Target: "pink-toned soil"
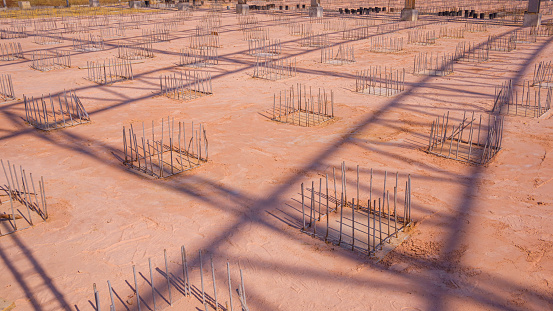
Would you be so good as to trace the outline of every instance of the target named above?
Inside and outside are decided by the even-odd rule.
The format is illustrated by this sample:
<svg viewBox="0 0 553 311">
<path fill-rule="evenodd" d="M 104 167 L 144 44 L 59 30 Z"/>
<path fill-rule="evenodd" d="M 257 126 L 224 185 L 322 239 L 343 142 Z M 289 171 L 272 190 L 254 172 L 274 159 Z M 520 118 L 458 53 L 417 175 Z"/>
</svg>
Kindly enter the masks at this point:
<svg viewBox="0 0 553 311">
<path fill-rule="evenodd" d="M 512 26 L 490 27 L 486 33 L 466 33 L 465 39 L 439 39 L 434 46 L 407 45 L 399 54 L 368 53 L 368 39 L 354 42 L 357 63 L 340 66 L 319 63 L 319 50 L 298 47 L 299 37 L 288 35 L 287 25 L 278 25 L 265 15 L 257 18 L 270 28 L 271 38 L 283 41 L 283 54 L 297 58 L 298 76 L 276 82 L 251 78 L 255 58 L 248 55 L 235 15 L 223 12 L 219 64 L 211 68 L 214 95 L 185 103 L 158 96 L 158 76 L 184 70 L 174 65 L 203 12 L 196 12 L 193 20 L 177 27 L 170 42 L 154 43 L 155 57 L 133 65 L 135 80 L 102 87 L 86 80 L 85 61 L 114 57 L 116 39 L 109 40 L 110 50 L 72 55 L 72 68 L 43 73 L 29 68 L 29 61 L 0 62 L 0 72 L 11 74 L 18 99 L 74 88 L 91 117 L 92 123 L 50 132 L 39 131 L 25 123 L 22 100 L 0 105 L 0 156 L 45 179 L 50 218 L 16 234 L 0 237 L 0 297 L 17 303 L 16 310 L 94 310 L 92 284 L 97 283 L 103 310 L 109 310 L 108 279 L 121 300 L 116 297 L 116 310 L 136 310 L 132 265 L 149 280 L 148 259 L 163 271 L 163 249 L 167 249 L 170 275 L 181 276 L 180 245 L 187 245 L 193 287 L 200 289 L 198 250 L 204 251 L 204 275 L 207 295 L 213 296 L 209 255 L 215 262 L 219 304 L 228 301 L 226 262 L 230 262 L 233 286 L 239 283 L 239 267 L 243 269 L 247 301 L 251 310 L 553 310 L 553 230 L 551 225 L 553 202 L 553 119 L 545 118 L 506 117 L 502 149 L 488 167 L 471 166 L 425 153 L 431 122 L 439 115 L 466 111 L 487 112 L 493 107 L 494 87 L 512 78 L 519 82 L 532 78 L 535 63 L 553 60 L 553 37 L 540 37 L 534 44 L 520 44 L 514 52 L 491 52 L 491 60 L 482 64 L 456 63 L 453 74 L 442 78 L 411 75 L 413 58 L 419 52 L 454 52 L 458 41 L 484 42 L 489 35 L 514 31 Z M 411 174 L 414 227 L 410 238 L 379 262 L 309 237 L 285 222 L 288 202 L 297 194 L 300 182 L 309 182 L 338 167 L 345 160 L 353 180 L 355 167 Z M 135 173 L 122 165 L 122 127 L 133 123 L 159 121 L 168 116 L 183 121 L 205 124 L 209 141 L 209 162 L 197 169 L 158 181 Z M 334 90 L 336 120 L 321 126 L 305 128 L 271 121 L 264 115 L 272 106 L 273 94 L 297 83 Z M 376 65 L 407 69 L 406 92 L 391 98 L 354 93 L 356 71 Z M 203 310 L 200 296 L 186 298 L 173 287 L 173 308 L 157 295 L 158 310 Z M 149 284 L 139 275 L 138 280 L 141 297 L 152 307 Z M 19 39 L 25 52 L 52 47 L 36 45 L 30 38 Z M 163 275 L 154 271 L 156 288 L 167 298 Z M 426 27 L 432 29 L 463 24 L 453 22 Z M 142 30 L 131 30 L 126 37 L 139 36 Z M 72 49 L 70 41 L 56 47 Z M 234 310 L 238 310 L 238 296 L 234 294 Z M 361 175 L 362 183 L 368 184 L 367 173 Z M 406 37 L 407 29 L 395 33 Z"/>
</svg>

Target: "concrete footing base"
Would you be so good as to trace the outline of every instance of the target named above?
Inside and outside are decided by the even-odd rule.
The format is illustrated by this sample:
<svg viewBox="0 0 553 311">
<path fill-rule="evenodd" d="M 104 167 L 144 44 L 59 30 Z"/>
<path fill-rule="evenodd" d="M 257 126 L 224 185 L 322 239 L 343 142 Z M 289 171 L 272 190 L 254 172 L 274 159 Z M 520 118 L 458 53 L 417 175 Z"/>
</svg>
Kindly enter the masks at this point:
<svg viewBox="0 0 553 311">
<path fill-rule="evenodd" d="M 401 18 L 399 18 L 403 21 L 414 21 L 418 20 L 418 10 L 414 9 L 402 9 L 401 14 Z"/>
<path fill-rule="evenodd" d="M 249 5 L 247 4 L 237 4 L 236 7 L 236 13 L 241 15 L 245 15 L 249 14 Z"/>
<path fill-rule="evenodd" d="M 524 16 L 523 23 L 523 27 L 527 27 L 540 26 L 541 24 L 541 18 L 542 14 L 540 13 L 525 13 Z"/>
<path fill-rule="evenodd" d="M 309 17 L 323 17 L 323 7 L 310 7 L 309 10 Z"/>
</svg>

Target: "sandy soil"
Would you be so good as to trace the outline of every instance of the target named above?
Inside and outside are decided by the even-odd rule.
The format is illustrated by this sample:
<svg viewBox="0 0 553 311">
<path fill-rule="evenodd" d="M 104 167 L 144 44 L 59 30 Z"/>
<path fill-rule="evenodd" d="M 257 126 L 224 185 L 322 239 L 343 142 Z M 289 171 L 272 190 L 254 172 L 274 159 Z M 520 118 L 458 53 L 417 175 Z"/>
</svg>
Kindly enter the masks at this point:
<svg viewBox="0 0 553 311">
<path fill-rule="evenodd" d="M 0 297 L 17 303 L 16 310 L 94 310 L 92 284 L 97 283 L 103 310 L 109 309 L 108 279 L 115 290 L 116 310 L 134 310 L 132 265 L 136 265 L 143 310 L 153 307 L 147 261 L 164 271 L 163 250 L 168 250 L 169 272 L 180 285 L 180 245 L 186 245 L 195 297 L 185 298 L 178 289 L 172 288 L 173 310 L 202 310 L 198 250 L 203 250 L 205 287 L 209 297 L 213 297 L 209 256 L 214 258 L 219 304 L 229 301 L 225 262 L 230 262 L 233 290 L 239 282 L 239 266 L 243 269 L 247 302 L 252 310 L 553 310 L 553 233 L 550 225 L 553 202 L 553 122 L 551 118 L 506 117 L 503 148 L 487 167 L 470 166 L 424 153 L 432 120 L 448 111 L 459 118 L 463 111 L 489 112 L 493 106 L 494 87 L 511 78 L 517 83 L 532 78 L 535 63 L 553 60 L 553 37 L 540 37 L 535 44 L 521 44 L 512 52 L 491 52 L 491 60 L 481 64 L 455 63 L 454 74 L 444 77 L 412 76 L 413 57 L 420 52 L 453 52 L 458 41 L 484 42 L 489 35 L 511 32 L 514 26 L 491 27 L 485 33 L 466 33 L 465 39 L 440 39 L 432 46 L 408 45 L 398 54 L 369 53 L 367 40 L 353 42 L 357 62 L 340 66 L 319 63 L 319 50 L 299 47 L 298 37 L 288 35 L 288 29 L 265 16 L 257 16 L 270 29 L 271 37 L 282 41 L 284 55 L 297 58 L 298 76 L 273 82 L 252 78 L 254 58 L 248 55 L 235 15 L 224 13 L 218 65 L 207 69 L 212 73 L 214 95 L 184 103 L 159 96 L 158 76 L 186 69 L 175 66 L 180 48 L 185 47 L 202 12 L 197 12 L 193 20 L 179 26 L 170 42 L 154 43 L 155 57 L 133 65 L 135 80 L 102 87 L 85 79 L 85 61 L 114 57 L 116 39 L 110 40 L 108 51 L 72 54 L 72 68 L 44 73 L 29 68 L 29 61 L 0 62 L 0 73 L 11 73 L 17 98 L 75 89 L 93 121 L 88 124 L 46 133 L 25 124 L 22 100 L 0 105 L 0 156 L 45 179 L 50 218 L 31 228 L 0 238 Z M 299 232 L 296 218 L 286 222 L 287 204 L 296 196 L 301 182 L 308 182 L 339 167 L 344 160 L 352 174 L 357 164 L 365 169 L 360 180 L 367 185 L 367 170 L 398 172 L 412 177 L 414 227 L 409 238 L 380 262 L 312 238 Z M 205 124 L 209 141 L 209 162 L 196 169 L 161 181 L 141 176 L 122 165 L 122 127 L 133 123 L 159 121 L 167 116 L 183 121 Z M 321 126 L 306 128 L 269 121 L 263 114 L 272 107 L 273 94 L 297 83 L 334 90 L 336 120 Z M 355 71 L 375 65 L 407 68 L 406 92 L 390 98 L 354 93 Z M 166 308 L 168 295 L 162 272 L 155 271 L 157 309 Z M 25 52 L 53 47 L 38 45 L 30 38 L 19 39 Z M 462 24 L 453 22 L 426 27 L 435 30 Z M 141 35 L 141 30 L 127 31 L 127 37 Z M 72 50 L 70 41 L 56 46 Z M 238 295 L 233 295 L 234 310 L 238 309 Z M 408 29 L 393 34 L 406 37 Z"/>
</svg>

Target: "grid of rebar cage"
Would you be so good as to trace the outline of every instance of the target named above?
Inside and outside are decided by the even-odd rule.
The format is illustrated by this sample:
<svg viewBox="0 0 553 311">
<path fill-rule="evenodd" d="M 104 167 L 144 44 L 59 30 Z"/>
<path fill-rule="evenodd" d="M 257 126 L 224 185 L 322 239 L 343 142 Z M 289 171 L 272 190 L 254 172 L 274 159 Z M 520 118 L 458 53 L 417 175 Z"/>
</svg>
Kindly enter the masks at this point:
<svg viewBox="0 0 553 311">
<path fill-rule="evenodd" d="M 38 129 L 46 131 L 54 130 L 86 123 L 90 122 L 90 118 L 82 103 L 73 90 L 65 91 L 54 96 L 50 95 L 46 97 L 28 98 L 24 95 L 25 119 L 27 123 Z"/>
<path fill-rule="evenodd" d="M 522 89 L 519 95 L 518 91 L 516 91 L 511 79 L 498 87 L 496 87 L 493 111 L 500 114 L 530 117 L 540 117 L 551 109 L 551 105 L 553 90 L 551 87 L 547 88 L 532 87 L 530 81 L 522 81 Z"/>
<path fill-rule="evenodd" d="M 175 120 L 168 117 L 166 121 L 163 118 L 160 128 L 154 129 L 154 121 L 147 137 L 144 123 L 142 123 L 142 129 L 135 129 L 132 124 L 128 129 L 123 126 L 123 144 L 124 160 L 123 164 L 141 173 L 157 178 L 164 178 L 193 169 L 208 161 L 208 143 L 205 127 L 201 124 L 195 127 L 193 122 L 188 132 L 188 137 L 185 123 L 181 121 L 177 122 L 178 129 L 175 128 Z"/>
<path fill-rule="evenodd" d="M 73 38 L 73 49 L 77 51 L 85 52 L 89 52 L 98 51 L 104 50 L 105 46 L 104 44 L 104 40 L 102 36 L 98 35 L 89 34 L 88 36 L 81 36 L 79 35 L 75 38 Z"/>
<path fill-rule="evenodd" d="M 11 27 L 4 28 L 0 28 L 0 39 L 9 39 L 26 38 L 27 34 L 26 30 L 24 26 L 9 26 Z"/>
<path fill-rule="evenodd" d="M 256 60 L 252 77 L 270 80 L 277 80 L 284 79 L 296 76 L 297 70 L 296 58 L 290 59 L 275 59 L 271 57 L 256 57 Z"/>
<path fill-rule="evenodd" d="M 312 34 L 304 36 L 301 37 L 299 41 L 301 47 L 309 47 L 320 48 L 330 46 L 330 42 L 329 35 L 326 33 L 319 33 L 315 34 Z"/>
<path fill-rule="evenodd" d="M 110 84 L 115 83 L 121 81 L 130 80 L 134 79 L 132 70 L 132 66 L 131 62 L 127 60 L 115 59 L 107 59 L 109 60 L 97 61 L 87 61 L 87 66 L 88 74 L 87 79 L 98 84 Z"/>
<path fill-rule="evenodd" d="M 48 213 L 43 176 L 38 181 L 38 189 L 35 185 L 32 173 L 27 173 L 20 165 L 19 170 L 19 176 L 16 166 L 7 161 L 7 170 L 2 158 L 0 162 L 2 166 L 6 182 L 6 184 L 0 186 L 0 236 L 8 235 L 17 231 L 29 228 L 34 225 L 32 213 L 36 213 L 43 220 L 48 219 Z"/>
<path fill-rule="evenodd" d="M 532 31 L 531 27 L 527 29 L 516 29 L 511 35 L 511 40 L 518 44 L 518 43 L 522 44 L 529 43 L 534 43 L 538 40 L 537 39 L 536 33 L 532 32 Z"/>
<path fill-rule="evenodd" d="M 294 84 L 288 89 L 278 92 L 278 99 L 275 93 L 274 98 L 272 112 L 272 120 L 275 121 L 307 127 L 315 126 L 334 119 L 334 94 L 332 90 L 329 94 L 323 89 L 320 88 L 315 90 L 311 87 L 307 88 L 305 85 L 297 84 L 294 88 Z"/>
<path fill-rule="evenodd" d="M 187 48 L 181 49 L 179 55 L 179 61 L 176 65 L 182 66 L 195 67 L 199 68 L 202 67 L 213 66 L 218 64 L 218 47 L 213 47 L 208 46 L 199 49 Z"/>
<path fill-rule="evenodd" d="M 553 88 L 553 69 L 552 62 L 541 61 L 540 63 L 536 64 L 534 70 L 532 86 L 546 88 Z"/>
<path fill-rule="evenodd" d="M 270 38 L 269 33 L 270 35 L 269 28 L 266 27 L 256 26 L 251 28 L 247 28 L 243 30 L 243 37 L 245 41 L 252 40 L 269 40 Z"/>
<path fill-rule="evenodd" d="M 440 27 L 439 38 L 457 39 L 464 38 L 464 34 L 465 30 L 464 28 L 456 28 L 444 27 Z"/>
<path fill-rule="evenodd" d="M 489 49 L 488 44 L 480 44 L 462 41 L 457 44 L 455 54 L 455 58 L 457 61 L 474 62 L 484 62 L 489 60 Z"/>
<path fill-rule="evenodd" d="M 549 24 L 551 25 L 546 25 L 532 26 L 530 32 L 533 35 L 539 37 L 546 37 L 553 36 L 553 24 Z"/>
<path fill-rule="evenodd" d="M 349 29 L 344 29 L 342 32 L 342 39 L 345 40 L 362 40 L 368 38 L 370 35 L 370 27 L 368 26 L 362 26 L 357 28 Z"/>
<path fill-rule="evenodd" d="M 19 59 L 23 59 L 23 51 L 21 45 L 21 43 L 17 42 L 8 42 L 6 43 L 0 43 L 0 60 L 3 61 L 11 61 Z"/>
<path fill-rule="evenodd" d="M 53 70 L 66 68 L 71 67 L 71 61 L 70 52 L 58 49 L 52 50 L 36 50 L 32 52 L 31 57 L 31 63 L 30 67 L 37 70 L 42 71 L 49 71 Z"/>
<path fill-rule="evenodd" d="M 153 48 L 153 44 L 151 40 L 147 38 L 142 38 L 137 40 L 124 42 L 124 43 L 119 42 L 117 46 L 117 57 L 121 59 L 130 60 L 136 60 L 150 58 L 154 58 Z"/>
<path fill-rule="evenodd" d="M 403 37 L 395 37 L 388 35 L 383 35 L 379 36 L 370 38 L 369 51 L 379 53 L 394 53 L 403 50 L 404 44 Z"/>
<path fill-rule="evenodd" d="M 281 54 L 282 50 L 281 43 L 279 39 L 273 39 L 275 40 L 267 39 L 269 40 L 263 39 L 258 40 L 248 40 L 248 54 L 254 56 L 264 57 L 268 57 L 277 56 Z"/>
<path fill-rule="evenodd" d="M 12 100 L 16 99 L 15 98 L 12 79 L 10 74 L 0 74 L 0 103 Z"/>
<path fill-rule="evenodd" d="M 489 50 L 494 51 L 509 52 L 516 49 L 517 45 L 516 41 L 514 41 L 512 36 L 489 36 L 488 39 L 488 44 Z"/>
<path fill-rule="evenodd" d="M 441 76 L 445 76 L 453 73 L 453 68 L 455 56 L 450 54 L 441 54 L 437 53 L 435 56 L 433 53 L 420 53 L 414 57 L 414 65 L 413 74 L 418 75 Z"/>
<path fill-rule="evenodd" d="M 191 71 L 186 71 L 179 74 L 160 76 L 160 84 L 161 94 L 170 98 L 180 100 L 191 100 L 206 96 L 212 95 L 211 72 Z"/>
<path fill-rule="evenodd" d="M 433 30 L 427 31 L 429 30 L 423 30 L 417 29 L 408 32 L 408 37 L 407 42 L 408 44 L 427 45 L 431 45 L 436 43 L 436 39 L 437 39 L 435 31 Z"/>
<path fill-rule="evenodd" d="M 395 174 L 395 183 L 386 170 L 381 174 L 377 174 L 371 169 L 364 183 L 360 174 L 368 171 L 356 166 L 356 191 L 351 199 L 347 196 L 348 184 L 346 165 L 344 161 L 341 165 L 341 185 L 337 185 L 335 168 L 332 169 L 332 177 L 333 184 L 329 185 L 329 174 L 327 173 L 317 181 L 311 181 L 310 186 L 300 185 L 300 199 L 294 199 L 294 205 L 301 205 L 301 232 L 311 235 L 311 236 L 332 244 L 373 256 L 387 243 L 391 243 L 396 239 L 412 225 L 411 214 L 411 178 L 409 174 L 405 181 L 405 187 L 401 195 L 399 172 Z M 378 177 L 382 178 L 383 184 L 382 188 L 375 185 Z M 361 189 L 368 189 L 368 193 L 364 199 Z"/>
<path fill-rule="evenodd" d="M 321 57 L 320 62 L 335 65 L 342 65 L 351 63 L 355 62 L 355 58 L 354 45 L 340 44 L 336 50 L 334 47 L 324 47 L 320 50 L 321 52 Z"/>
<path fill-rule="evenodd" d="M 488 24 L 486 23 L 474 22 L 465 22 L 465 31 L 473 33 L 476 32 L 486 32 L 488 27 Z"/>
<path fill-rule="evenodd" d="M 169 41 L 169 29 L 162 25 L 155 24 L 155 28 L 153 29 L 143 29 L 142 32 L 142 37 L 145 39 L 154 43 L 159 42 Z"/>
<path fill-rule="evenodd" d="M 356 73 L 356 78 L 355 91 L 360 93 L 384 96 L 394 96 L 405 90 L 405 69 L 401 70 L 394 70 L 391 68 L 384 67 L 384 72 L 381 66 L 374 66 L 366 70 L 358 71 Z"/>
<path fill-rule="evenodd" d="M 460 123 L 454 124 L 454 120 L 448 112 L 432 122 L 427 151 L 428 153 L 455 160 L 471 164 L 480 165 L 486 165 L 500 151 L 502 142 L 504 117 L 488 114 L 487 120 L 480 115 L 479 118 L 475 118 L 474 112 L 468 114 L 464 112 Z"/>
</svg>

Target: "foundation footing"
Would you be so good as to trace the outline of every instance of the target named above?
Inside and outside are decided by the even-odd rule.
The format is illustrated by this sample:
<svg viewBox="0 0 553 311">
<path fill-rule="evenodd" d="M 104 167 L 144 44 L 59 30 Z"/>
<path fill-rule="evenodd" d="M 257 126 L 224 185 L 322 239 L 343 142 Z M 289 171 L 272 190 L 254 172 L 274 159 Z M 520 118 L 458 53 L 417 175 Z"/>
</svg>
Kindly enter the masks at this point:
<svg viewBox="0 0 553 311">
<path fill-rule="evenodd" d="M 401 12 L 401 20 L 404 21 L 417 21 L 419 13 L 418 10 L 414 9 L 403 9 Z"/>
<path fill-rule="evenodd" d="M 540 26 L 541 22 L 541 18 L 542 14 L 540 13 L 525 13 L 524 16 L 523 23 L 523 27 L 531 27 Z"/>
<path fill-rule="evenodd" d="M 248 15 L 249 13 L 249 5 L 247 4 L 237 4 L 236 7 L 236 13 L 242 15 Z"/>
<path fill-rule="evenodd" d="M 310 7 L 309 10 L 309 17 L 323 17 L 323 7 Z"/>
</svg>

